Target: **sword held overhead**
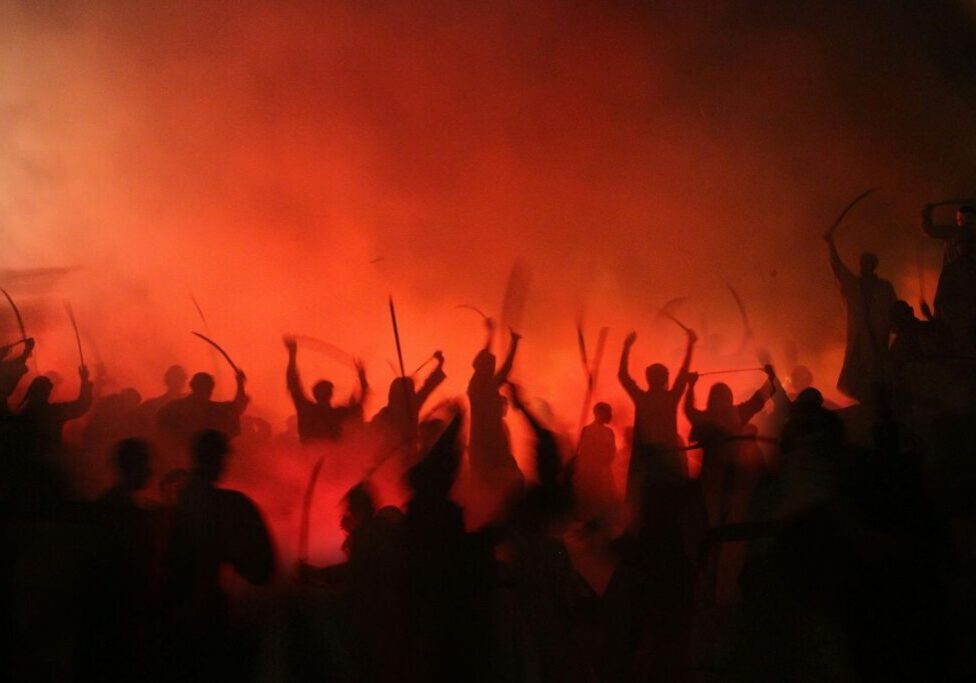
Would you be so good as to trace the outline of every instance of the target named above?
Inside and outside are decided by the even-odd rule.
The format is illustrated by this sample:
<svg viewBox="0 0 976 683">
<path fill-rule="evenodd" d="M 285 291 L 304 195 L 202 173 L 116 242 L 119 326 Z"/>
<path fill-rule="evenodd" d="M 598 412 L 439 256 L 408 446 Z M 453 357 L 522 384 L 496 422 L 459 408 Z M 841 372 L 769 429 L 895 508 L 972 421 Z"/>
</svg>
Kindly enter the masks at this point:
<svg viewBox="0 0 976 683">
<path fill-rule="evenodd" d="M 355 368 L 356 364 L 353 355 L 336 346 L 326 341 L 313 336 L 292 334 L 286 336 L 291 338 L 304 347 L 328 356 L 340 363 L 351 368 Z"/>
<path fill-rule="evenodd" d="M 69 302 L 65 300 L 64 305 L 65 309 L 73 328 L 80 359 L 80 365 L 84 367 L 85 363 L 81 341 L 78 327 L 73 311 Z"/>
<path fill-rule="evenodd" d="M 872 193 L 876 191 L 877 188 L 871 188 L 866 190 L 853 199 L 843 210 L 828 230 L 827 232 L 827 236 L 832 237 L 837 228 L 851 209 L 857 204 Z"/>
<path fill-rule="evenodd" d="M 665 311 L 661 311 L 661 315 L 667 318 L 679 326 L 682 330 L 686 332 L 690 332 L 690 328 L 669 312 Z"/>
<path fill-rule="evenodd" d="M 216 342 L 204 334 L 192 330 L 192 334 L 193 334 L 217 350 L 221 354 L 231 367 L 236 375 L 242 375 L 244 374 L 224 349 Z"/>
<path fill-rule="evenodd" d="M 404 362 L 396 314 L 392 294 L 389 297 L 389 307 L 393 329 L 398 357 L 400 372 L 400 377 L 406 377 Z"/>
<path fill-rule="evenodd" d="M 0 292 L 2 292 L 8 301 L 15 315 L 21 335 L 20 333 L 21 339 L 26 339 L 27 335 L 21 314 L 16 304 L 8 292 L 4 289 L 0 287 Z"/>
</svg>

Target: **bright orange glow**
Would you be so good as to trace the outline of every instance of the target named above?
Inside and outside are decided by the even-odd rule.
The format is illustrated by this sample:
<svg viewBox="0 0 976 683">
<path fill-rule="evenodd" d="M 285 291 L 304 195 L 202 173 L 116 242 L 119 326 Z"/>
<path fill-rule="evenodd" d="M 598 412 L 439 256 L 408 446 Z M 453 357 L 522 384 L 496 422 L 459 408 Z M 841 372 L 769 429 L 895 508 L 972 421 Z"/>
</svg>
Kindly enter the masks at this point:
<svg viewBox="0 0 976 683">
<path fill-rule="evenodd" d="M 894 99 L 883 81 L 865 92 L 836 92 L 831 52 L 810 36 L 758 27 L 741 39 L 719 30 L 709 17 L 672 9 L 648 18 L 635 9 L 538 4 L 388 4 L 382 14 L 360 4 L 250 5 L 207 3 L 180 11 L 153 4 L 95 3 L 90 11 L 7 2 L 0 11 L 0 269 L 78 266 L 45 291 L 12 286 L 26 304 L 43 371 L 55 370 L 65 378 L 59 392 L 74 392 L 77 358 L 59 300 L 71 298 L 92 360 L 103 362 L 116 387 L 134 385 L 146 396 L 158 392 L 161 373 L 171 362 L 211 371 L 214 357 L 189 331 L 202 328 L 190 292 L 205 310 L 210 330 L 248 373 L 253 415 L 265 416 L 280 431 L 289 412 L 281 333 L 313 334 L 366 359 L 374 392 L 366 414 L 381 407 L 395 354 L 385 303 L 388 292 L 396 297 L 408 368 L 443 348 L 448 379 L 438 396 L 462 395 L 483 331 L 464 303 L 499 315 L 507 272 L 517 257 L 533 269 L 515 376 L 530 394 L 551 402 L 557 427 L 574 433 L 585 389 L 573 329 L 581 311 L 592 343 L 601 325 L 611 330 L 595 397 L 613 404 L 619 443 L 633 412 L 615 379 L 622 338 L 633 327 L 639 334 L 631 369 L 636 378 L 655 359 L 677 366 L 683 334 L 655 313 L 668 298 L 689 297 L 679 312 L 688 324 L 712 335 L 713 349 L 695 357 L 700 370 L 755 364 L 754 353 L 735 359 L 742 323 L 725 283 L 733 283 L 746 301 L 756 345 L 768 349 L 785 373 L 793 360 L 809 365 L 829 396 L 843 349 L 843 317 L 820 235 L 844 203 L 868 185 L 884 189 L 858 209 L 837 236 L 845 256 L 871 247 L 881 255 L 881 270 L 914 303 L 917 206 L 934 196 L 951 194 L 968 161 L 959 140 L 973 135 L 951 101 L 933 113 L 920 97 Z M 280 544 L 292 543 L 309 456 L 276 452 L 236 463 L 231 481 L 253 492 L 277 524 Z M 327 470 L 316 508 L 336 518 L 317 521 L 316 554 L 337 547 L 337 501 L 356 473 Z M 354 374 L 325 357 L 302 351 L 299 364 L 306 383 L 329 376 L 339 398 L 354 390 Z M 944 141 L 892 147 L 883 140 L 923 114 L 944 123 Z M 699 48 L 711 42 L 737 64 L 733 79 L 720 60 L 702 63 Z M 938 247 L 923 246 L 929 296 L 934 288 Z M 727 377 L 738 394 L 763 381 L 759 373 Z M 230 395 L 231 375 L 220 365 L 217 394 Z M 926 74 L 904 49 L 902 73 Z M 519 440 L 516 455 L 525 462 L 528 448 Z"/>
</svg>

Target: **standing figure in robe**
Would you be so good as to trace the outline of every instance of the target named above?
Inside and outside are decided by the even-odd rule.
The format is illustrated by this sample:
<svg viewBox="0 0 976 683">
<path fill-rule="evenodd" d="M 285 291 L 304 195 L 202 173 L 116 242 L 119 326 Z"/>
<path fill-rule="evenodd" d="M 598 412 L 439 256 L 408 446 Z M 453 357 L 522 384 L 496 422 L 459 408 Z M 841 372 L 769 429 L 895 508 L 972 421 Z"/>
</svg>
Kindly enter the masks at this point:
<svg viewBox="0 0 976 683">
<path fill-rule="evenodd" d="M 612 466 L 616 453 L 616 439 L 613 430 L 608 426 L 612 418 L 612 408 L 608 403 L 600 402 L 593 407 L 593 422 L 584 427 L 581 433 L 578 449 L 577 468 L 574 480 L 579 505 L 585 514 L 603 515 L 612 512 L 617 500 L 612 473 Z"/>
<path fill-rule="evenodd" d="M 970 206 L 960 206 L 957 211 L 955 225 L 938 225 L 933 223 L 933 205 L 925 205 L 922 214 L 922 227 L 926 235 L 943 241 L 945 246 L 943 264 L 934 301 L 935 317 L 943 322 L 953 334 L 957 349 L 970 352 L 976 344 L 974 330 L 976 326 L 976 209 Z"/>
<path fill-rule="evenodd" d="M 847 313 L 847 338 L 844 361 L 837 385 L 838 389 L 845 395 L 862 403 L 871 401 L 875 398 L 879 385 L 887 381 L 890 371 L 888 348 L 890 329 L 889 311 L 897 299 L 894 288 L 890 281 L 881 278 L 875 273 L 879 263 L 877 256 L 868 252 L 862 253 L 859 261 L 859 274 L 855 274 L 843 262 L 837 250 L 832 231 L 823 236 L 828 243 L 830 264 L 841 291 Z"/>
<path fill-rule="evenodd" d="M 508 379 L 521 336 L 512 330 L 508 351 L 502 366 L 496 370 L 496 358 L 488 346 L 478 352 L 472 364 L 474 371 L 468 385 L 467 393 L 471 407 L 469 433 L 469 464 L 474 487 L 498 503 L 523 485 L 523 477 L 512 454 L 508 433 L 504 421 L 507 405 L 499 390 Z"/>
</svg>

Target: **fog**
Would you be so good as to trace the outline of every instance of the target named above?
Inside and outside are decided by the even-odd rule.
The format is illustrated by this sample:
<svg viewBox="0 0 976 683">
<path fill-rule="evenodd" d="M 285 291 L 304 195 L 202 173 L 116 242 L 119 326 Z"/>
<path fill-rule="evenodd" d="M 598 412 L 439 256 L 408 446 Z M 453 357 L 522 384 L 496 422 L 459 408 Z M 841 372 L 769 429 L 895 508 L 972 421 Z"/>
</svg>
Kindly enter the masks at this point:
<svg viewBox="0 0 976 683">
<path fill-rule="evenodd" d="M 973 16 L 963 3 L 815 3 L 803 10 L 778 3 L 354 2 L 277 3 L 17 2 L 0 1 L 0 268 L 38 343 L 39 370 L 59 372 L 64 396 L 76 390 L 77 353 L 60 300 L 72 301 L 90 363 L 100 362 L 116 387 L 135 385 L 146 397 L 160 392 L 160 374 L 171 362 L 218 373 L 218 395 L 231 395 L 231 375 L 189 331 L 208 329 L 248 374 L 252 408 L 281 429 L 290 407 L 284 385 L 283 332 L 317 336 L 365 359 L 374 391 L 366 414 L 381 407 L 396 359 L 386 300 L 394 295 L 408 370 L 443 348 L 448 380 L 438 397 L 462 394 L 484 333 L 467 303 L 499 317 L 508 273 L 518 258 L 533 272 L 519 329 L 526 339 L 514 374 L 531 395 L 549 400 L 562 427 L 575 430 L 585 387 L 573 326 L 582 318 L 591 346 L 601 326 L 611 328 L 596 397 L 614 404 L 620 440 L 631 410 L 614 377 L 622 339 L 633 328 L 639 335 L 631 371 L 658 359 L 676 365 L 683 332 L 656 314 L 665 301 L 686 296 L 676 311 L 687 324 L 714 337 L 715 352 L 699 355 L 700 370 L 721 369 L 721 359 L 754 365 L 755 347 L 768 349 L 784 374 L 796 362 L 810 365 L 826 394 L 832 392 L 843 350 L 843 312 L 821 236 L 847 202 L 868 187 L 878 187 L 838 230 L 838 244 L 852 265 L 861 250 L 874 250 L 901 297 L 917 304 L 921 278 L 931 299 L 940 261 L 939 247 L 919 237 L 918 211 L 923 202 L 976 193 L 973 54 Z M 327 357 L 302 351 L 299 362 L 307 382 L 327 375 L 341 397 L 354 389 L 354 373 Z M 745 358 L 734 358 L 743 325 L 727 284 L 740 292 L 754 332 Z M 55 278 L 16 278 L 15 269 L 75 267 Z M 762 375 L 730 375 L 739 391 L 757 385 Z M 3 329 L 13 335 L 12 315 L 4 313 Z"/>
</svg>

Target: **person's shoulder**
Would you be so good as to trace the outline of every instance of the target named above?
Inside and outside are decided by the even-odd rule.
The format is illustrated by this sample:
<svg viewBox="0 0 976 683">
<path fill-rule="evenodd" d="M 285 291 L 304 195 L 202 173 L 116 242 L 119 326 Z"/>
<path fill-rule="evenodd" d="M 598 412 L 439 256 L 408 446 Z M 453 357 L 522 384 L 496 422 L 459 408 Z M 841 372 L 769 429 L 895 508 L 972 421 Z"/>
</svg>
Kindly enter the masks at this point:
<svg viewBox="0 0 976 683">
<path fill-rule="evenodd" d="M 243 492 L 235 489 L 221 488 L 215 488 L 213 491 L 218 500 L 232 505 L 256 507 L 256 503 L 247 495 Z"/>
<path fill-rule="evenodd" d="M 226 516 L 241 521 L 252 520 L 262 517 L 260 508 L 255 501 L 243 492 L 232 489 L 217 488 L 213 490 L 214 499 L 219 509 L 223 510 Z"/>
</svg>

